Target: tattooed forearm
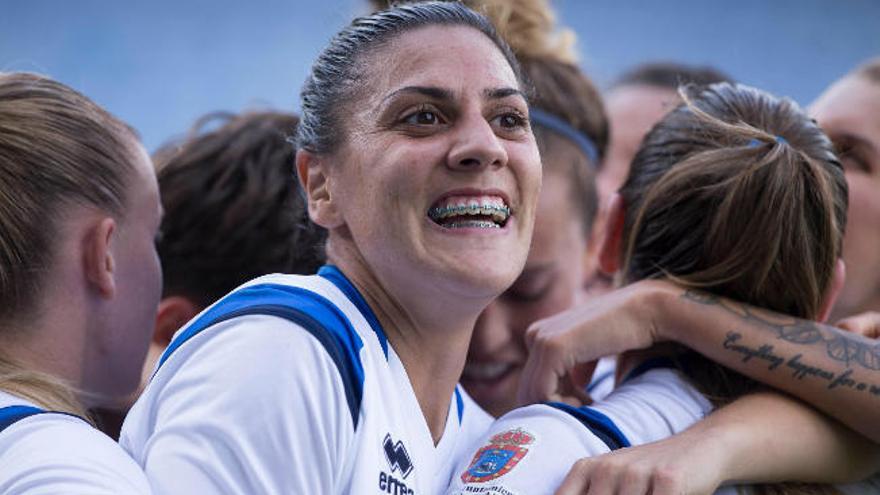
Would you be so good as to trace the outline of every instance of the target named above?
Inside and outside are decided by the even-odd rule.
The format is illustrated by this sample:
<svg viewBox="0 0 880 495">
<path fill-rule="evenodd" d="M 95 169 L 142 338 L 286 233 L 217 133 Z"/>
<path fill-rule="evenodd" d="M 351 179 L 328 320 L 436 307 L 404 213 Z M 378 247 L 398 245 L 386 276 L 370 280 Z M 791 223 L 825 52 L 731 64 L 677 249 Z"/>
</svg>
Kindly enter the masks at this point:
<svg viewBox="0 0 880 495">
<path fill-rule="evenodd" d="M 747 322 L 752 322 L 773 331 L 777 338 L 791 343 L 807 345 L 812 344 L 824 345 L 827 355 L 834 360 L 842 363 L 848 367 L 855 365 L 874 371 L 880 370 L 880 341 L 874 341 L 836 328 L 810 321 L 781 315 L 765 310 L 738 303 L 707 293 L 687 289 L 682 297 L 687 300 L 707 306 L 717 306 Z"/>
<path fill-rule="evenodd" d="M 847 369 L 839 373 L 825 369 L 823 367 L 806 362 L 802 354 L 796 354 L 787 358 L 776 351 L 772 344 L 764 344 L 752 346 L 743 343 L 743 336 L 736 332 L 728 332 L 723 343 L 724 349 L 740 354 L 742 362 L 748 362 L 753 360 L 766 362 L 769 370 L 776 370 L 781 368 L 792 373 L 792 376 L 799 380 L 810 378 L 825 381 L 827 389 L 847 388 L 862 392 L 869 393 L 875 396 L 880 396 L 880 385 L 852 379 L 853 369 Z"/>
</svg>

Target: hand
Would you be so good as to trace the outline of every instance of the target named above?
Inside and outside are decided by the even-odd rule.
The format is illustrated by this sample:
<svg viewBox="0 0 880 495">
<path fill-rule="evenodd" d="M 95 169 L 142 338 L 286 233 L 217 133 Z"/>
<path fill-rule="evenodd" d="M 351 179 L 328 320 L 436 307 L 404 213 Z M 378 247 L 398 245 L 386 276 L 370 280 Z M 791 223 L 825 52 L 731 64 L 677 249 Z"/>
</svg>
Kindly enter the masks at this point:
<svg viewBox="0 0 880 495">
<path fill-rule="evenodd" d="M 648 495 L 700 495 L 713 493 L 721 483 L 722 458 L 706 448 L 706 444 L 701 439 L 680 435 L 650 444 L 620 450 L 598 457 L 582 459 L 575 464 L 557 491 L 556 495 Z"/>
<path fill-rule="evenodd" d="M 858 334 L 871 339 L 880 339 L 880 312 L 867 312 L 846 318 L 838 322 L 836 326 L 847 331 Z"/>
<path fill-rule="evenodd" d="M 529 358 L 524 368 L 519 390 L 519 401 L 523 404 L 549 400 L 570 403 L 581 403 L 583 398 L 572 394 L 571 390 L 583 390 L 591 376 L 595 360 L 603 356 L 614 355 L 630 350 L 648 348 L 656 342 L 667 339 L 661 333 L 656 321 L 660 297 L 681 291 L 668 282 L 650 280 L 639 282 L 588 301 L 570 310 L 532 324 L 526 333 L 526 343 L 529 350 Z"/>
</svg>

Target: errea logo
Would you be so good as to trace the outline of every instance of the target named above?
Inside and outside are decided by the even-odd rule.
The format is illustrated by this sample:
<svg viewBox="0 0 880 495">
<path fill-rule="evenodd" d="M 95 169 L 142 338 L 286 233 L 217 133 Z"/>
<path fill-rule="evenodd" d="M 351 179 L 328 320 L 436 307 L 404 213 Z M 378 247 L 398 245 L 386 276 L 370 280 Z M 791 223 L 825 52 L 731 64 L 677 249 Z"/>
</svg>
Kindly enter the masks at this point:
<svg viewBox="0 0 880 495">
<path fill-rule="evenodd" d="M 405 447 L 401 441 L 394 442 L 389 432 L 385 437 L 383 443 L 383 448 L 386 459 L 388 461 L 392 474 L 399 470 L 401 475 L 405 480 L 414 468 L 411 459 Z"/>
<path fill-rule="evenodd" d="M 389 432 L 385 437 L 383 441 L 382 448 L 386 459 L 390 467 L 390 473 L 380 470 L 378 486 L 380 491 L 391 495 L 415 495 L 414 490 L 408 486 L 403 480 L 413 471 L 414 467 L 411 459 L 405 447 L 401 441 L 394 442 Z M 391 474 L 398 472 L 402 479 L 399 479 Z"/>
</svg>

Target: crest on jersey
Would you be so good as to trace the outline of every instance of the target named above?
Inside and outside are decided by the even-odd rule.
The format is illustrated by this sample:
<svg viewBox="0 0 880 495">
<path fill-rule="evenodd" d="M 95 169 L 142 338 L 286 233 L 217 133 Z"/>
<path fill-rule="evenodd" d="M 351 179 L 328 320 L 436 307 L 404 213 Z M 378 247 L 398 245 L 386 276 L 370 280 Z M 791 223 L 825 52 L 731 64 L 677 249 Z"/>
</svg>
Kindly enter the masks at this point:
<svg viewBox="0 0 880 495">
<path fill-rule="evenodd" d="M 468 468 L 461 476 L 463 483 L 484 482 L 496 479 L 511 471 L 528 452 L 528 447 L 536 440 L 534 435 L 520 428 L 515 428 L 492 436 L 488 444 L 480 449 L 474 456 Z"/>
</svg>

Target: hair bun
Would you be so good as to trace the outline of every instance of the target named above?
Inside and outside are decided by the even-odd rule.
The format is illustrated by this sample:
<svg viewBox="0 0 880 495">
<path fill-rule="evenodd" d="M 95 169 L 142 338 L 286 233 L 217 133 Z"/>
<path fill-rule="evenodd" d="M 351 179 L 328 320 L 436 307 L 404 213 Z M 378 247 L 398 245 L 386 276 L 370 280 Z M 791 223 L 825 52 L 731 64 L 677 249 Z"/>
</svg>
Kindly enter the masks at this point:
<svg viewBox="0 0 880 495">
<path fill-rule="evenodd" d="M 465 4 L 487 16 L 492 22 L 501 36 L 519 57 L 552 57 L 564 62 L 575 64 L 579 60 L 574 48 L 576 41 L 576 34 L 569 29 L 559 29 L 556 24 L 556 16 L 550 5 L 548 0 L 465 0 Z"/>
<path fill-rule="evenodd" d="M 499 34 L 509 45 L 518 57 L 540 58 L 549 57 L 565 63 L 577 64 L 578 56 L 574 48 L 576 41 L 576 34 L 571 29 L 558 29 L 556 25 L 556 16 L 550 5 L 548 0 L 459 0 L 465 5 L 489 18 Z M 395 5 L 412 2 L 405 0 L 369 0 L 373 10 L 383 10 Z"/>
</svg>

